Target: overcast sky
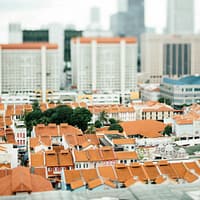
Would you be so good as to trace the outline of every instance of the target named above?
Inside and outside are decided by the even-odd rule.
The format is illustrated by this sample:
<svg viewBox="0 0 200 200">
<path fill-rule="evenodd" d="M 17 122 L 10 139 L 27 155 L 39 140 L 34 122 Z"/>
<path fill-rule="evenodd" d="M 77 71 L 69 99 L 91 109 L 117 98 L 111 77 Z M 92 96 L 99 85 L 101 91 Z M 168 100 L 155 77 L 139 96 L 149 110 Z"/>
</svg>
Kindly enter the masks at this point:
<svg viewBox="0 0 200 200">
<path fill-rule="evenodd" d="M 39 28 L 43 25 L 50 23 L 60 23 L 64 25 L 70 24 L 74 24 L 78 29 L 84 29 L 89 23 L 90 8 L 96 6 L 100 7 L 101 13 L 101 24 L 104 29 L 108 29 L 110 21 L 109 20 L 109 16 L 117 11 L 117 0 L 0 0 L 0 43 L 6 43 L 8 36 L 8 24 L 12 22 L 17 22 L 21 23 L 23 29 L 26 28 Z M 151 27 L 155 27 L 158 31 L 165 27 L 166 21 L 166 0 L 145 0 L 145 22 L 146 26 Z M 200 15 L 197 11 L 195 17 L 196 29 L 199 30 L 200 28 Z M 195 9 L 199 11 L 200 5 L 200 0 L 195 0 L 197 1 Z"/>
</svg>

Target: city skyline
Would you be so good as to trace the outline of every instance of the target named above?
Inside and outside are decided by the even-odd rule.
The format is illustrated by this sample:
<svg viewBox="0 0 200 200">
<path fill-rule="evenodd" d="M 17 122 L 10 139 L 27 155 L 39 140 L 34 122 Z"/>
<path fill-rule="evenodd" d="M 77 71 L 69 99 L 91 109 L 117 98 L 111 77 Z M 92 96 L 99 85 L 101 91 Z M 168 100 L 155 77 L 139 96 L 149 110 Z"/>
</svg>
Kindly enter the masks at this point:
<svg viewBox="0 0 200 200">
<path fill-rule="evenodd" d="M 77 29 L 85 29 L 89 25 L 90 19 L 90 9 L 95 6 L 100 7 L 101 17 L 101 23 L 103 29 L 109 29 L 110 23 L 110 15 L 117 12 L 117 0 L 109 0 L 109 2 L 105 0 L 89 0 L 81 1 L 77 0 L 71 1 L 58 0 L 60 1 L 46 0 L 41 1 L 37 0 L 1 0 L 0 5 L 0 16 L 1 20 L 0 29 L 0 43 L 8 43 L 8 24 L 10 23 L 17 22 L 21 23 L 23 28 L 37 29 L 44 25 L 51 23 L 59 23 L 63 25 L 71 24 L 75 25 Z M 146 27 L 151 27 L 155 28 L 160 33 L 166 25 L 166 0 L 162 0 L 162 2 L 159 0 L 145 0 L 145 23 Z M 195 32 L 200 31 L 200 23 L 197 22 L 200 21 L 200 15 L 197 11 L 200 6 L 200 2 L 197 0 L 195 0 Z M 54 13 L 56 14 L 49 14 Z"/>
</svg>

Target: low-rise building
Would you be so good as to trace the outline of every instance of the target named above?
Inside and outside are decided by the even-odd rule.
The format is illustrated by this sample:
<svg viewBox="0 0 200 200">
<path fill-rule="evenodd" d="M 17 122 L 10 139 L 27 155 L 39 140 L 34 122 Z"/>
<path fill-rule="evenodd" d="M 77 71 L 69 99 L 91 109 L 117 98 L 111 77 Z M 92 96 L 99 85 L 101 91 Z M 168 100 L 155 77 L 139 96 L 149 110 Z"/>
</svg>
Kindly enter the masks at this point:
<svg viewBox="0 0 200 200">
<path fill-rule="evenodd" d="M 185 105 L 183 104 L 189 105 L 195 103 L 199 103 L 200 101 L 200 76 L 188 76 L 178 79 L 163 78 L 163 80 L 160 86 L 160 95 L 171 102 L 172 105 Z"/>
</svg>

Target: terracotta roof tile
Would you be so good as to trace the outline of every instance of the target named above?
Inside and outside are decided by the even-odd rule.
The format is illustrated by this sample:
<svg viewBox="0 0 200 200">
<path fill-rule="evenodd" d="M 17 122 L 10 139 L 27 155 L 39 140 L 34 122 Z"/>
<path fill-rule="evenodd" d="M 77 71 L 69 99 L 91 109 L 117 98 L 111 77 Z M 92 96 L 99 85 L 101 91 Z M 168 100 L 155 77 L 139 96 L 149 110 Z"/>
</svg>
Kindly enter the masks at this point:
<svg viewBox="0 0 200 200">
<path fill-rule="evenodd" d="M 96 169 L 84 169 L 79 171 L 81 171 L 81 174 L 84 179 L 87 184 L 88 182 L 98 178 L 98 175 Z"/>
<path fill-rule="evenodd" d="M 115 155 L 118 160 L 122 160 L 129 159 L 134 160 L 138 159 L 137 153 L 136 152 L 122 151 L 117 151 L 119 152 L 115 152 Z"/>
<path fill-rule="evenodd" d="M 127 181 L 126 180 L 124 184 L 127 188 L 128 187 L 136 183 L 136 180 L 132 179 L 134 178 L 133 177 L 129 178 Z"/>
<path fill-rule="evenodd" d="M 168 175 L 169 178 L 173 179 L 177 179 L 178 177 L 177 173 L 176 172 L 172 166 L 171 165 L 171 164 L 166 161 L 159 161 L 157 164 L 157 165 L 160 170 L 162 174 L 167 175 Z"/>
<path fill-rule="evenodd" d="M 58 48 L 57 44 L 53 44 L 42 42 L 44 43 L 32 43 L 26 42 L 28 43 L 14 44 L 0 44 L 1 48 L 4 49 L 39 49 L 43 46 L 44 46 L 48 49 L 56 49 Z"/>
<path fill-rule="evenodd" d="M 31 167 L 43 167 L 44 165 L 44 157 L 42 152 L 38 152 L 40 153 L 32 153 L 30 159 L 30 163 Z"/>
<path fill-rule="evenodd" d="M 116 188 L 116 185 L 112 182 L 108 180 L 106 180 L 105 179 L 104 184 L 112 188 Z"/>
<path fill-rule="evenodd" d="M 66 183 L 70 184 L 72 182 L 76 181 L 81 180 L 81 174 L 79 170 L 64 170 L 65 178 Z"/>
<path fill-rule="evenodd" d="M 77 181 L 72 181 L 70 184 L 71 189 L 75 190 L 76 189 L 81 187 L 85 185 L 84 184 L 83 180 L 75 180 Z"/>
<path fill-rule="evenodd" d="M 125 182 L 132 177 L 132 174 L 128 167 L 123 164 L 116 164 L 115 167 L 115 169 L 118 179 L 119 182 Z"/>
<path fill-rule="evenodd" d="M 132 174 L 135 178 L 135 179 L 137 178 L 138 180 L 143 182 L 148 180 L 148 177 L 145 171 L 144 170 L 143 166 L 141 164 L 137 163 L 132 163 L 129 168 L 130 169 Z"/>
<path fill-rule="evenodd" d="M 186 167 L 190 170 L 194 170 L 196 174 L 197 173 L 200 177 L 200 169 L 196 162 L 186 162 L 184 163 Z"/>
<path fill-rule="evenodd" d="M 102 185 L 102 183 L 101 179 L 97 178 L 97 179 L 92 180 L 88 182 L 88 187 L 89 189 L 93 189 L 97 187 Z"/>
<path fill-rule="evenodd" d="M 19 167 L 15 168 L 12 172 L 11 182 L 12 182 L 11 190 L 14 192 L 31 192 L 32 190 L 31 176 L 30 175 L 29 168 Z"/>
<path fill-rule="evenodd" d="M 43 176 L 41 177 L 46 178 L 46 172 L 45 167 L 37 167 L 35 168 L 34 169 L 34 174 L 36 175 Z"/>
<path fill-rule="evenodd" d="M 111 181 L 117 180 L 117 179 L 116 175 L 112 166 L 101 166 L 103 167 L 98 167 L 98 169 L 100 176 L 104 178 L 106 180 L 113 180 Z"/>
<path fill-rule="evenodd" d="M 86 151 L 80 151 L 74 150 L 75 163 L 76 162 L 88 162 L 89 160 L 88 156 Z"/>
<path fill-rule="evenodd" d="M 58 154 L 59 158 L 59 162 L 60 166 L 73 166 L 73 161 L 71 152 L 67 150 L 63 150 Z"/>
<path fill-rule="evenodd" d="M 58 158 L 56 152 L 54 151 L 46 151 L 45 154 L 45 160 L 46 166 L 59 166 L 58 162 Z"/>
<path fill-rule="evenodd" d="M 88 155 L 89 159 L 89 160 L 94 162 L 95 161 L 101 161 L 102 159 L 100 152 L 100 150 L 98 149 L 91 149 L 87 150 Z"/>
<path fill-rule="evenodd" d="M 139 120 L 135 121 L 129 121 L 120 123 L 124 130 L 127 135 L 135 135 L 139 134 L 143 136 L 143 137 L 152 138 L 160 137 L 163 135 L 159 133 L 164 130 L 164 129 L 166 125 L 164 123 L 152 120 Z"/>
<path fill-rule="evenodd" d="M 113 149 L 110 147 L 103 147 L 101 148 L 100 149 L 101 155 L 103 158 L 103 160 L 116 160 L 116 159 Z"/>
<path fill-rule="evenodd" d="M 32 191 L 33 192 L 39 192 L 52 191 L 53 189 L 50 181 L 49 181 L 45 179 L 41 176 L 39 175 L 35 175 L 31 174 Z"/>
<path fill-rule="evenodd" d="M 108 38 L 110 37 L 106 38 L 107 37 L 103 38 L 93 38 L 89 37 L 91 38 L 87 37 L 89 38 L 83 37 L 79 38 L 73 38 L 72 40 L 74 43 L 78 41 L 79 39 L 80 43 L 90 43 L 94 40 L 98 43 L 120 43 L 121 40 L 125 40 L 126 43 L 136 43 L 137 41 L 137 39 L 132 37 L 132 38 L 125 37 L 125 38 L 116 37 Z"/>
<path fill-rule="evenodd" d="M 160 176 L 158 169 L 157 170 L 156 165 L 151 162 L 145 162 L 143 166 L 150 180 L 156 180 L 156 178 Z"/>
<path fill-rule="evenodd" d="M 197 180 L 199 178 L 197 176 L 192 173 L 188 171 L 187 171 L 184 176 L 183 178 L 189 183 L 191 183 Z"/>
<path fill-rule="evenodd" d="M 74 134 L 77 135 L 83 135 L 82 131 L 81 130 L 66 123 L 61 123 L 60 126 L 60 134 L 63 135 L 67 135 L 65 134 L 70 135 Z"/>
<path fill-rule="evenodd" d="M 122 139 L 113 139 L 112 142 L 117 145 L 130 144 L 135 144 L 135 139 L 131 138 L 126 138 Z"/>
<path fill-rule="evenodd" d="M 162 177 L 164 176 L 160 176 L 156 178 L 155 181 L 156 184 L 160 184 L 164 182 L 166 180 Z"/>
<path fill-rule="evenodd" d="M 187 171 L 184 165 L 182 164 L 184 163 L 171 163 L 172 168 L 173 168 L 176 173 L 179 179 L 180 178 L 184 178 L 185 175 Z"/>
</svg>

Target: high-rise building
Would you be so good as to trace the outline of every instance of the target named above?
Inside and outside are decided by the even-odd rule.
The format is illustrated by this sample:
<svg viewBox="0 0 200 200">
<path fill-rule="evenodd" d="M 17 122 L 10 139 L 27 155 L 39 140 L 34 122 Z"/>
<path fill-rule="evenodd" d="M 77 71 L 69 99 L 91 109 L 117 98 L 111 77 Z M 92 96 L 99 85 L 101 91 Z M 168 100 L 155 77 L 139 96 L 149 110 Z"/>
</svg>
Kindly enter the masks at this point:
<svg viewBox="0 0 200 200">
<path fill-rule="evenodd" d="M 120 3 L 119 8 L 119 12 L 111 16 L 111 29 L 113 32 L 115 36 L 135 36 L 139 39 L 141 34 L 144 33 L 145 29 L 144 20 L 144 0 L 128 0 L 123 3 L 128 5 L 124 6 L 121 1 Z"/>
<path fill-rule="evenodd" d="M 23 30 L 22 33 L 23 40 L 21 41 L 26 42 L 49 42 L 49 31 L 47 30 Z"/>
<path fill-rule="evenodd" d="M 6 94 L 4 93 L 13 94 L 24 93 L 29 94 L 38 91 L 42 94 L 42 101 L 45 102 L 46 100 L 46 93 L 48 90 L 55 91 L 59 91 L 59 77 L 58 54 L 58 47 L 56 44 L 42 43 L 23 43 L 21 44 L 10 44 L 0 45 L 0 94 Z"/>
<path fill-rule="evenodd" d="M 92 7 L 90 11 L 90 23 L 93 24 L 99 24 L 100 26 L 100 8 L 96 7 Z"/>
<path fill-rule="evenodd" d="M 20 43 L 25 42 L 23 43 L 30 42 L 34 42 L 32 43 L 39 42 L 47 42 L 54 43 L 58 45 L 58 61 L 60 76 L 60 86 L 64 87 L 66 83 L 66 78 L 64 75 L 63 71 L 65 68 L 65 66 L 69 67 L 70 57 L 71 51 L 70 47 L 71 43 L 70 42 L 71 38 L 78 37 L 82 36 L 82 31 L 64 29 L 61 25 L 57 24 L 50 24 L 46 26 L 45 26 L 41 29 L 34 30 L 30 30 L 26 29 L 27 30 L 22 30 L 20 24 L 10 24 L 9 27 L 9 43 Z"/>
<path fill-rule="evenodd" d="M 194 0 L 168 0 L 167 11 L 167 33 L 178 34 L 189 33 L 193 33 L 194 31 Z"/>
<path fill-rule="evenodd" d="M 18 23 L 11 23 L 13 24 L 9 24 L 9 39 L 8 37 L 9 43 L 22 43 L 22 34 L 21 25 Z"/>
<path fill-rule="evenodd" d="M 127 91 L 135 91 L 136 89 L 137 53 L 137 42 L 136 38 L 77 38 L 72 40 L 72 82 L 73 86 L 76 86 L 79 92 L 87 91 L 94 92 L 119 92 L 123 93 Z"/>
<path fill-rule="evenodd" d="M 153 83 L 159 83 L 163 76 L 167 76 L 176 78 L 181 77 L 187 75 L 191 75 L 200 74 L 200 58 L 199 54 L 200 48 L 200 36 L 196 35 L 182 34 L 184 35 L 176 35 L 172 34 L 168 35 L 148 34 L 144 34 L 141 38 L 141 71 L 144 75 L 145 79 Z"/>
</svg>

